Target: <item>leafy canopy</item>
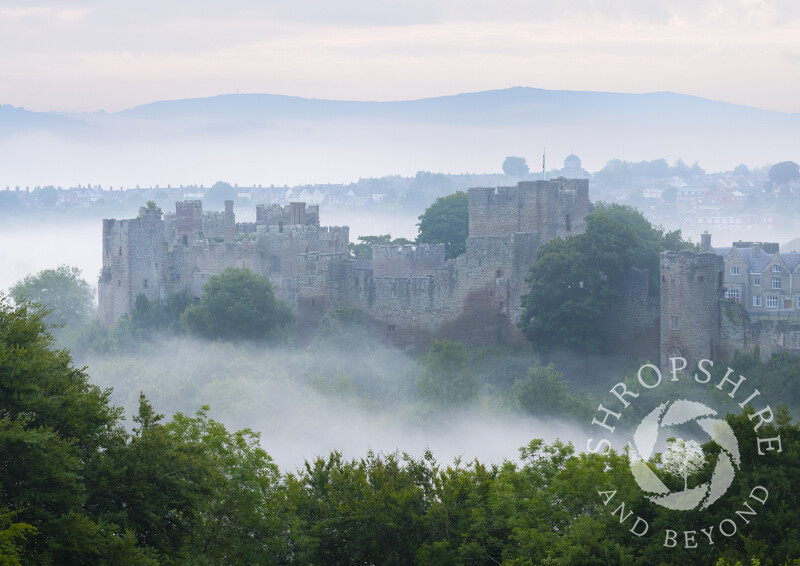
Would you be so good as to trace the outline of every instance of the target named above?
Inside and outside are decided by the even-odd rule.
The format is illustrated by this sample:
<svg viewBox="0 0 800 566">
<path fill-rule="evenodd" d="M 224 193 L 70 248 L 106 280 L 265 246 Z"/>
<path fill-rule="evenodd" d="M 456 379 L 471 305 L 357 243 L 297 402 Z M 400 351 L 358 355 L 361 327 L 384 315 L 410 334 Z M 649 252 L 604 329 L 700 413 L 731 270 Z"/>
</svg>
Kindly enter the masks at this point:
<svg viewBox="0 0 800 566">
<path fill-rule="evenodd" d="M 417 243 L 445 243 L 445 256 L 449 259 L 462 254 L 466 251 L 466 242 L 468 235 L 469 218 L 468 213 L 468 194 L 462 191 L 458 191 L 448 196 L 439 198 L 419 217 Z"/>
<path fill-rule="evenodd" d="M 93 291 L 87 282 L 81 278 L 81 271 L 76 267 L 62 265 L 54 269 L 45 269 L 34 275 L 28 275 L 9 289 L 9 294 L 18 303 L 25 301 L 39 303 L 47 312 L 43 320 L 50 325 L 74 324 L 87 321 L 93 315 Z"/>
<path fill-rule="evenodd" d="M 180 316 L 182 326 L 191 334 L 212 339 L 241 340 L 267 340 L 276 337 L 277 333 L 291 322 L 293 317 L 290 307 L 275 296 L 273 286 L 267 276 L 256 274 L 248 269 L 228 267 L 220 274 L 210 277 L 203 289 L 199 304 L 188 307 Z"/>
<path fill-rule="evenodd" d="M 666 233 L 650 224 L 639 211 L 627 206 L 599 204 L 586 218 L 587 226 L 585 234 L 570 236 L 566 240 L 554 239 L 541 246 L 526 278 L 530 290 L 522 299 L 523 312 L 519 326 L 529 340 L 542 349 L 564 348 L 591 352 L 600 350 L 605 343 L 607 332 L 604 316 L 606 309 L 617 301 L 623 281 L 631 267 L 648 268 L 651 294 L 657 294 L 659 287 L 659 252 L 670 249 L 695 249 L 694 243 L 683 240 L 679 231 Z"/>
</svg>

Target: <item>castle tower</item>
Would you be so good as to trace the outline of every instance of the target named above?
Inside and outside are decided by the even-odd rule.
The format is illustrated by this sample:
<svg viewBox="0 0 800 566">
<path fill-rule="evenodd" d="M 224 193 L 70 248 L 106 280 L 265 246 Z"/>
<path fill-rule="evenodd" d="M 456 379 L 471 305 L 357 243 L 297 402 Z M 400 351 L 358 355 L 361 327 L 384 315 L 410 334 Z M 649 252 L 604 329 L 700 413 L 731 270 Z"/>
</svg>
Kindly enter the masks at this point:
<svg viewBox="0 0 800 566">
<path fill-rule="evenodd" d="M 226 200 L 224 203 L 225 208 L 224 217 L 224 243 L 233 243 L 235 234 L 235 216 L 233 210 L 233 200 Z"/>
<path fill-rule="evenodd" d="M 113 219 L 103 219 L 103 266 L 98 283 L 99 312 L 101 323 L 107 328 L 113 326 L 121 316 L 131 311 L 138 296 L 143 294 L 150 302 L 161 300 L 166 294 L 164 271 L 167 253 L 167 243 L 165 237 L 165 225 L 161 209 L 155 206 L 149 206 L 140 208 L 139 216 L 135 219 L 118 221 Z"/>
<path fill-rule="evenodd" d="M 724 267 L 723 258 L 713 253 L 702 253 L 687 251 L 669 251 L 661 253 L 661 304 L 660 337 L 661 367 L 668 368 L 670 357 L 684 357 L 690 368 L 701 359 L 713 359 L 719 346 L 720 336 L 720 306 L 723 295 L 723 279 Z"/>
<path fill-rule="evenodd" d="M 187 246 L 193 243 L 197 239 L 203 231 L 203 218 L 202 201 L 198 200 L 187 200 L 176 202 L 175 224 L 175 236 L 177 241 L 183 245 Z"/>
</svg>

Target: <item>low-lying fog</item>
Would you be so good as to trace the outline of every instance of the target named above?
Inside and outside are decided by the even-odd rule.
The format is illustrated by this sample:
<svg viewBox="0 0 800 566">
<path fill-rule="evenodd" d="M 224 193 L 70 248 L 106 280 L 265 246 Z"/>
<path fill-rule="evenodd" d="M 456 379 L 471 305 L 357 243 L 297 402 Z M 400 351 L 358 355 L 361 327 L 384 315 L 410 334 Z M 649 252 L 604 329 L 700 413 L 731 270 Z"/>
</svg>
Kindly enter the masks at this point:
<svg viewBox="0 0 800 566">
<path fill-rule="evenodd" d="M 333 450 L 341 450 L 346 457 L 363 457 L 369 448 L 377 452 L 407 452 L 418 457 L 429 447 L 439 462 L 451 464 L 455 457 L 500 463 L 505 459 L 517 459 L 519 448 L 535 438 L 570 440 L 583 447 L 586 436 L 576 424 L 520 416 L 479 401 L 462 409 L 450 411 L 425 410 L 419 402 L 408 400 L 419 363 L 396 349 L 368 348 L 355 352 L 306 351 L 287 348 L 256 350 L 251 348 L 174 339 L 138 355 L 113 358 L 91 357 L 85 360 L 93 382 L 103 387 L 114 387 L 114 403 L 124 407 L 129 418 L 137 410 L 139 391 L 144 392 L 159 412 L 169 415 L 175 412 L 192 413 L 204 404 L 211 405 L 210 416 L 235 429 L 248 427 L 261 433 L 261 444 L 282 468 L 292 470 L 318 455 L 325 456 Z"/>
</svg>

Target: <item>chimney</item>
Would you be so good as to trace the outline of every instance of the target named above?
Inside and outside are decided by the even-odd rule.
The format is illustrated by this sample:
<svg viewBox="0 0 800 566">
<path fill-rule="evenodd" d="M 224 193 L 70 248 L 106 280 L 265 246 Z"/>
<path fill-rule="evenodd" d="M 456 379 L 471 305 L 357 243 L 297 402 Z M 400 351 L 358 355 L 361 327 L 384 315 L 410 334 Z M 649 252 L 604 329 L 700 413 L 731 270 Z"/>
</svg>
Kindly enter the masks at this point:
<svg viewBox="0 0 800 566">
<path fill-rule="evenodd" d="M 712 252 L 711 241 L 711 234 L 706 230 L 701 236 L 701 250 L 705 252 Z"/>
</svg>

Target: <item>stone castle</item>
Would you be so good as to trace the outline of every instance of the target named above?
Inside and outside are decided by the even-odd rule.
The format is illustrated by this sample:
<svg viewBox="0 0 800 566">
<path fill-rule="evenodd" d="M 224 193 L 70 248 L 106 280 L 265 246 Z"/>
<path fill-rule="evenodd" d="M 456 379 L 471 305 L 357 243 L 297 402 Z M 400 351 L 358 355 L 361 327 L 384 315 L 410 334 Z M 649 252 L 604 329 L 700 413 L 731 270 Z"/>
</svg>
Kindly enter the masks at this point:
<svg viewBox="0 0 800 566">
<path fill-rule="evenodd" d="M 313 336 L 323 316 L 332 309 L 353 308 L 365 313 L 372 334 L 395 344 L 422 345 L 437 337 L 476 343 L 493 343 L 524 340 L 516 325 L 522 312 L 521 298 L 528 290 L 524 279 L 540 245 L 553 238 L 583 233 L 590 206 L 587 179 L 562 179 L 522 182 L 512 187 L 470 189 L 468 193 L 469 231 L 465 254 L 446 261 L 444 245 L 373 245 L 371 260 L 350 257 L 348 227 L 321 227 L 319 207 L 298 203 L 256 206 L 256 222 L 236 223 L 232 201 L 226 201 L 224 212 L 203 212 L 201 200 L 177 202 L 175 214 L 165 214 L 156 206 L 143 207 L 135 220 L 103 220 L 103 267 L 99 282 L 100 321 L 108 328 L 132 309 L 138 294 L 156 302 L 184 289 L 199 297 L 206 279 L 232 265 L 270 276 L 278 296 L 294 306 L 300 338 Z M 727 359 L 736 351 L 750 351 L 757 345 L 764 357 L 781 348 L 800 352 L 800 284 L 800 254 L 780 254 L 777 245 L 740 242 L 729 248 L 712 249 L 709 235 L 702 236 L 703 252 L 666 252 L 661 255 L 661 297 L 650 292 L 648 270 L 631 269 L 621 292 L 622 300 L 606 313 L 612 332 L 610 350 L 641 356 L 659 355 L 665 367 L 670 356 L 683 356 L 692 363 L 702 358 Z"/>
<path fill-rule="evenodd" d="M 143 207 L 135 220 L 103 220 L 103 266 L 99 281 L 100 322 L 109 327 L 131 310 L 139 294 L 155 302 L 184 289 L 198 297 L 207 278 L 232 265 L 270 276 L 278 296 L 294 305 L 299 335 L 312 334 L 327 311 L 352 307 L 365 313 L 373 333 L 399 344 L 424 343 L 434 337 L 473 342 L 490 342 L 523 340 L 515 324 L 521 313 L 520 297 L 528 291 L 524 279 L 539 246 L 550 239 L 583 232 L 590 207 L 587 179 L 562 179 L 522 182 L 512 187 L 469 189 L 469 235 L 464 255 L 445 261 L 444 245 L 373 246 L 373 260 L 350 257 L 348 227 L 320 227 L 319 207 L 294 202 L 287 206 L 258 205 L 255 223 L 236 223 L 232 201 L 225 202 L 225 212 L 204 212 L 200 201 L 177 202 L 174 214 L 165 214 L 156 206 Z"/>
</svg>

